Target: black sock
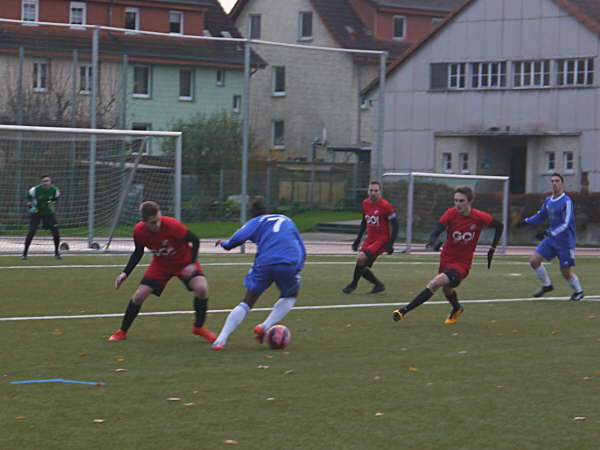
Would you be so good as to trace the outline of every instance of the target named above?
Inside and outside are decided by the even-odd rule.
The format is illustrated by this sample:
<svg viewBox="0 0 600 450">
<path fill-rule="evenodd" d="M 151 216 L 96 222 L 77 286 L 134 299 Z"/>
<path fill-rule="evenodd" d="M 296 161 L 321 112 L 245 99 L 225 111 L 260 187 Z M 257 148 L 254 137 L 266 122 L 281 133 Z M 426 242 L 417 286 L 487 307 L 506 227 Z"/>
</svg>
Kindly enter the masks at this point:
<svg viewBox="0 0 600 450">
<path fill-rule="evenodd" d="M 377 278 L 371 270 L 367 267 L 363 272 L 363 276 L 366 280 L 375 285 L 382 285 L 381 281 Z"/>
<path fill-rule="evenodd" d="M 29 248 L 31 244 L 32 240 L 34 236 L 34 233 L 29 232 L 26 238 L 25 243 L 23 254 L 23 256 L 27 256 Z"/>
<path fill-rule="evenodd" d="M 206 317 L 207 309 L 207 305 L 208 299 L 203 299 L 195 297 L 194 298 L 195 321 L 194 326 L 197 327 L 203 327 Z"/>
<path fill-rule="evenodd" d="M 404 314 L 416 308 L 422 304 L 433 296 L 433 292 L 428 288 L 426 288 L 418 294 L 407 306 L 401 308 L 401 312 Z"/>
<path fill-rule="evenodd" d="M 449 295 L 445 295 L 447 300 L 451 303 L 453 310 L 453 311 L 457 311 L 460 307 L 460 303 L 458 301 L 457 295 L 456 291 L 454 291 Z"/>
<path fill-rule="evenodd" d="M 366 266 L 358 265 L 356 265 L 355 268 L 352 283 L 355 287 L 358 283 L 358 282 L 366 268 Z"/>
<path fill-rule="evenodd" d="M 141 305 L 137 305 L 133 300 L 130 300 L 126 310 L 122 321 L 121 330 L 126 331 L 128 330 L 133 322 L 137 316 L 141 308 Z"/>
<path fill-rule="evenodd" d="M 53 238 L 54 245 L 55 249 L 55 254 L 59 254 L 59 247 L 60 239 L 58 230 L 57 230 L 54 228 L 52 228 L 51 231 Z"/>
</svg>

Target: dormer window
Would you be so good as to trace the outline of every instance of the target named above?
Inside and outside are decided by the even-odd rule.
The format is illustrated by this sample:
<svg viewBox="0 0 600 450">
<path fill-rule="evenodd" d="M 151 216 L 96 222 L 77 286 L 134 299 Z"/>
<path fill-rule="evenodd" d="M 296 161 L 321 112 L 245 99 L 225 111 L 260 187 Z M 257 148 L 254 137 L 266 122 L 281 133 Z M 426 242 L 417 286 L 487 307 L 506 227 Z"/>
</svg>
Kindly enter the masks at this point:
<svg viewBox="0 0 600 450">
<path fill-rule="evenodd" d="M 38 22 L 38 0 L 22 0 L 22 20 L 25 22 Z"/>
<path fill-rule="evenodd" d="M 83 28 L 82 26 L 86 24 L 86 3 L 80 2 L 70 2 L 70 21 L 69 23 L 73 26 L 70 28 Z"/>
<path fill-rule="evenodd" d="M 124 28 L 130 30 L 140 30 L 140 25 L 139 8 L 127 7 L 125 10 L 124 24 Z"/>
</svg>

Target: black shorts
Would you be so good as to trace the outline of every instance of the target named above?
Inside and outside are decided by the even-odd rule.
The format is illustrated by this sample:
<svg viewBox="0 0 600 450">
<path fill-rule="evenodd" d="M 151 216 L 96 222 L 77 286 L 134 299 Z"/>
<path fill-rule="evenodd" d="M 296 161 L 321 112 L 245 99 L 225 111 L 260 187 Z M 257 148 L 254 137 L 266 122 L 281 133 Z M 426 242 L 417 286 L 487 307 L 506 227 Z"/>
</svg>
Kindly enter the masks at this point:
<svg viewBox="0 0 600 450">
<path fill-rule="evenodd" d="M 37 228 L 41 222 L 44 229 L 48 230 L 57 226 L 56 217 L 54 213 L 50 214 L 43 215 L 39 213 L 30 213 L 30 229 Z"/>
</svg>

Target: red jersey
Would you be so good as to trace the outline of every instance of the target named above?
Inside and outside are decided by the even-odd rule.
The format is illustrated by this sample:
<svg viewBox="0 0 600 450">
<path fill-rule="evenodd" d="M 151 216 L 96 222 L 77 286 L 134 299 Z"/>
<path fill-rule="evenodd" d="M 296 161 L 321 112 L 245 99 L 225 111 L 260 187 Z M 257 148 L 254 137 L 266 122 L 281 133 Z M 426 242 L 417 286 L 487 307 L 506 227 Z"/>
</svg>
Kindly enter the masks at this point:
<svg viewBox="0 0 600 450">
<path fill-rule="evenodd" d="M 190 243 L 183 240 L 188 232 L 188 228 L 176 219 L 168 216 L 162 216 L 160 229 L 155 232 L 150 232 L 143 221 L 139 222 L 134 226 L 133 233 L 133 237 L 136 244 L 145 246 L 153 252 L 153 258 L 152 263 L 163 265 L 185 265 L 191 263 L 192 254 L 191 250 Z"/>
<path fill-rule="evenodd" d="M 362 203 L 363 214 L 367 225 L 367 236 L 370 241 L 377 240 L 388 240 L 390 237 L 390 231 L 389 220 L 395 217 L 395 212 L 391 204 L 386 199 L 380 198 L 377 202 L 373 202 L 367 197 Z"/>
<path fill-rule="evenodd" d="M 447 239 L 443 247 L 440 258 L 440 264 L 458 263 L 466 265 L 470 267 L 475 249 L 482 229 L 488 227 L 491 223 L 493 219 L 491 215 L 485 212 L 472 208 L 471 213 L 467 216 L 463 216 L 453 207 L 445 211 L 439 220 L 447 229 Z"/>
</svg>

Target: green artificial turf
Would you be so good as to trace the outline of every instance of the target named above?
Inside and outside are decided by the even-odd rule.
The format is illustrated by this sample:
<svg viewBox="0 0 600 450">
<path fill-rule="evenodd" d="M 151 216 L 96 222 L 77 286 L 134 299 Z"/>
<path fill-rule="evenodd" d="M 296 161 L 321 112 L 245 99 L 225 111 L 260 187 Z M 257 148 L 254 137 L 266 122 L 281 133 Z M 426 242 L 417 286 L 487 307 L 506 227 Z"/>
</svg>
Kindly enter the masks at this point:
<svg viewBox="0 0 600 450">
<path fill-rule="evenodd" d="M 539 286 L 524 257 L 498 256 L 491 271 L 486 270 L 483 257 L 477 257 L 471 275 L 458 290 L 460 300 L 495 300 L 488 303 L 464 303 L 465 311 L 455 326 L 441 323 L 450 310 L 440 294 L 396 324 L 391 318 L 393 307 L 376 304 L 405 302 L 421 290 L 438 268 L 434 257 L 384 256 L 373 267 L 388 289 L 375 297 L 364 294 L 370 288 L 364 279 L 352 296 L 339 292 L 351 277 L 354 262 L 350 256 L 311 257 L 304 271 L 298 306 L 348 305 L 340 308 L 293 310 L 283 321 L 293 333 L 292 342 L 286 350 L 271 350 L 252 339 L 252 328 L 266 316 L 266 311 L 252 311 L 230 339 L 224 351 L 212 352 L 208 343 L 191 336 L 192 314 L 137 317 L 127 341 L 110 343 L 105 340 L 119 325 L 122 312 L 144 270 L 140 266 L 118 292 L 112 281 L 126 261 L 127 256 L 66 256 L 61 262 L 40 255 L 21 262 L 17 257 L 0 257 L 2 296 L 0 318 L 115 313 L 119 317 L 8 321 L 0 321 L 0 399 L 0 449 L 209 449 L 230 448 L 226 441 L 236 441 L 235 449 L 597 449 L 600 420 L 600 314 L 597 301 L 497 301 L 528 297 Z M 201 255 L 210 286 L 210 310 L 231 309 L 243 296 L 242 280 L 252 258 L 241 255 Z M 191 295 L 174 279 L 160 298 L 150 297 L 142 311 L 191 311 Z M 576 269 L 589 296 L 597 293 L 597 258 L 579 258 Z M 10 385 L 11 381 L 53 378 L 102 382 L 103 386 L 51 383 Z M 557 264 L 547 266 L 557 288 L 551 295 L 568 297 L 571 288 L 558 275 Z M 218 332 L 227 313 L 211 313 L 206 325 Z M 278 296 L 273 286 L 256 305 L 269 308 Z M 52 268 L 37 269 L 31 266 L 99 265 L 116 267 Z"/>
</svg>

